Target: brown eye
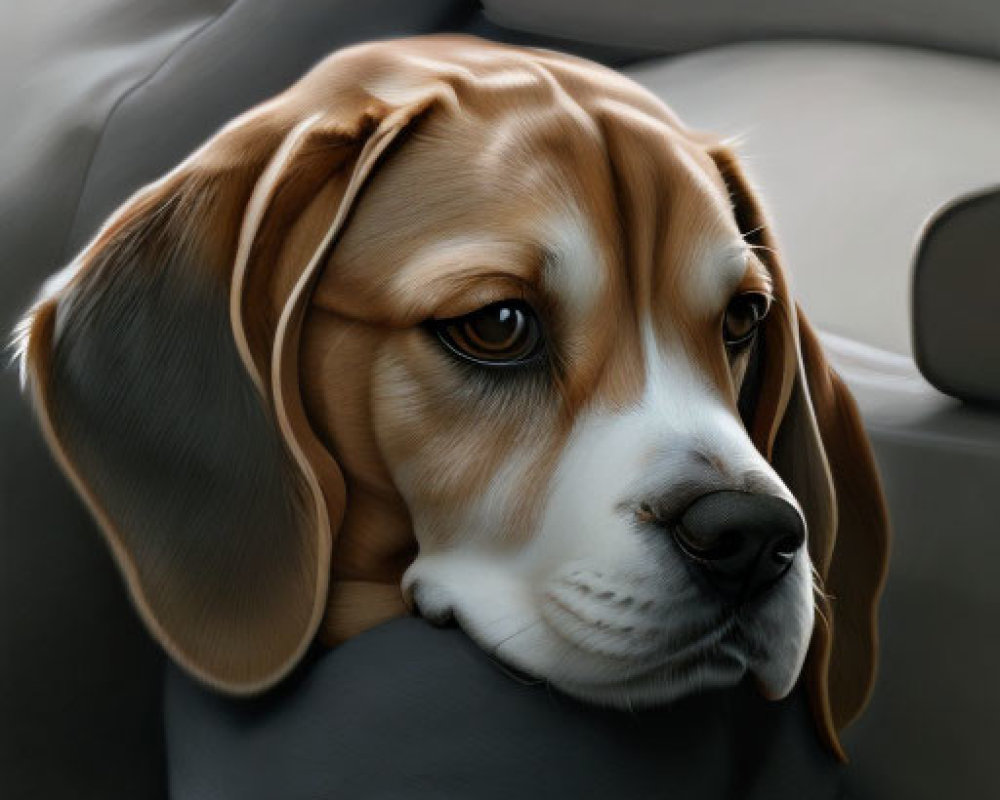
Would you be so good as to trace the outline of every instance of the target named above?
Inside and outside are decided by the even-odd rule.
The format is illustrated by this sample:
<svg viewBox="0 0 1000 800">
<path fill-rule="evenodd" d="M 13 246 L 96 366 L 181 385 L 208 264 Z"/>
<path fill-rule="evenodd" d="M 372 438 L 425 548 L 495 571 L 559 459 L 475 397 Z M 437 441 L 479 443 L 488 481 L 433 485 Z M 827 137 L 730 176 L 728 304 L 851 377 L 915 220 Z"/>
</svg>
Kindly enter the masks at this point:
<svg viewBox="0 0 1000 800">
<path fill-rule="evenodd" d="M 766 315 L 768 308 L 767 297 L 758 293 L 748 292 L 736 296 L 732 299 L 725 313 L 723 324 L 723 336 L 725 343 L 728 347 L 739 347 L 750 342 L 754 335 L 759 324 Z"/>
<path fill-rule="evenodd" d="M 440 339 L 453 353 L 476 363 L 492 366 L 523 363 L 537 354 L 541 341 L 541 326 L 535 314 L 528 305 L 520 301 L 501 301 L 484 307 L 470 314 L 436 323 L 437 332 Z"/>
</svg>

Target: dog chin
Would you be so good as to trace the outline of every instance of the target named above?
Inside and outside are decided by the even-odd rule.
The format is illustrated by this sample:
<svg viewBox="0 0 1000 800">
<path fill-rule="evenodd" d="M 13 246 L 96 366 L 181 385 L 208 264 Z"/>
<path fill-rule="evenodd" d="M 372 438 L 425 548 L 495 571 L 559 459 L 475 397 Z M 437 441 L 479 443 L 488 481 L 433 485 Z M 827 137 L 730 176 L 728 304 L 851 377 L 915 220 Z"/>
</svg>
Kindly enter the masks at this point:
<svg viewBox="0 0 1000 800">
<path fill-rule="evenodd" d="M 710 640 L 698 646 L 684 648 L 682 653 L 667 653 L 663 662 L 651 666 L 638 659 L 635 663 L 624 662 L 617 664 L 598 680 L 574 680 L 558 675 L 537 676 L 568 696 L 597 706 L 629 710 L 662 706 L 691 695 L 734 687 L 750 677 L 763 697 L 773 701 L 782 699 L 790 693 L 797 680 L 800 668 L 799 663 L 783 663 L 763 653 L 759 648 L 747 642 L 734 626 L 722 626 L 721 630 L 731 632 L 723 636 L 705 637 Z"/>
<path fill-rule="evenodd" d="M 725 689 L 739 684 L 747 674 L 745 663 L 738 659 L 706 657 L 704 661 L 680 673 L 676 668 L 665 665 L 646 674 L 607 684 L 578 684 L 556 680 L 548 681 L 552 686 L 567 695 L 592 705 L 623 710 L 633 710 L 663 706 L 689 696 L 717 689 Z"/>
<path fill-rule="evenodd" d="M 632 658 L 599 653 L 590 648 L 582 648 L 568 642 L 541 617 L 522 633 L 500 637 L 476 624 L 478 615 L 465 613 L 460 609 L 453 615 L 461 628 L 488 653 L 503 665 L 530 679 L 546 683 L 569 697 L 596 706 L 626 710 L 662 706 L 690 695 L 737 685 L 751 672 L 751 658 L 737 642 L 704 644 L 677 654 L 665 653 L 661 662 L 652 662 L 641 653 Z"/>
<path fill-rule="evenodd" d="M 731 688 L 750 678 L 763 698 L 772 701 L 781 700 L 789 694 L 797 681 L 799 669 L 797 664 L 781 664 L 772 659 L 754 657 L 751 649 L 735 642 L 718 646 L 710 646 L 684 655 L 682 659 L 668 658 L 664 663 L 651 667 L 641 664 L 619 663 L 608 669 L 609 673 L 596 680 L 583 680 L 568 678 L 559 672 L 546 674 L 533 669 L 532 658 L 518 658 L 515 652 L 504 652 L 502 661 L 523 675 L 545 682 L 565 695 L 595 706 L 629 711 L 663 706 L 693 695 Z M 566 653 L 565 658 L 573 658 L 574 654 Z M 616 677 L 615 672 L 623 673 Z"/>
<path fill-rule="evenodd" d="M 528 582 L 484 559 L 420 558 L 404 577 L 403 589 L 423 616 L 436 625 L 454 620 L 487 655 L 522 674 L 544 682 L 571 697 L 594 705 L 628 710 L 663 705 L 692 694 L 731 687 L 751 676 L 763 696 L 774 701 L 788 695 L 797 680 L 811 630 L 811 605 L 799 613 L 784 610 L 790 598 L 774 597 L 745 620 L 736 616 L 703 618 L 697 627 L 689 625 L 683 632 L 665 627 L 642 628 L 659 609 L 641 602 L 623 603 L 621 594 L 611 598 L 608 591 L 565 592 L 566 582 L 552 583 L 539 595 Z M 696 606 L 695 596 L 682 605 Z"/>
</svg>

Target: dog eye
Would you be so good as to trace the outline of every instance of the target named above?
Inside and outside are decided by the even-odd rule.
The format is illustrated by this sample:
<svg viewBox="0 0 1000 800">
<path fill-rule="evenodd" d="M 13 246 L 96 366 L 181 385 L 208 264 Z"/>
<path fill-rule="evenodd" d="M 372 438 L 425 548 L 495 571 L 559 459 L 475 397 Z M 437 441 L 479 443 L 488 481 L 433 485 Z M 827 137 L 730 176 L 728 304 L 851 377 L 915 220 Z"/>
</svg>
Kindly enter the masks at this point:
<svg viewBox="0 0 1000 800">
<path fill-rule="evenodd" d="M 498 366 L 524 363 L 537 354 L 542 340 L 540 323 L 532 309 L 521 301 L 499 301 L 462 317 L 438 321 L 435 325 L 438 337 L 447 348 L 464 359 L 483 365 Z"/>
<path fill-rule="evenodd" d="M 739 347 L 748 343 L 753 337 L 759 324 L 764 318 L 768 310 L 768 302 L 765 295 L 753 292 L 748 292 L 736 296 L 731 300 L 726 310 L 723 323 L 723 336 L 725 343 L 728 347 Z"/>
</svg>

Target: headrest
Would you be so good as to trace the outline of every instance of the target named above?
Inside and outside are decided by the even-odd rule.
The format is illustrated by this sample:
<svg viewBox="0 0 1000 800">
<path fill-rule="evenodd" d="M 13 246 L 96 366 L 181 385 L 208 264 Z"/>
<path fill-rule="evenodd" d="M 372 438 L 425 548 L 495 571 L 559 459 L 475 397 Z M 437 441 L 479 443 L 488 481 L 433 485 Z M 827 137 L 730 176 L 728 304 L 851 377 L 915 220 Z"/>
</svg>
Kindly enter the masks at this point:
<svg viewBox="0 0 1000 800">
<path fill-rule="evenodd" d="M 961 197 L 942 206 L 927 222 L 921 235 L 915 258 L 912 295 L 913 344 L 916 363 L 926 379 L 944 393 L 972 402 L 1000 405 L 1000 235 L 1000 186 Z"/>
</svg>

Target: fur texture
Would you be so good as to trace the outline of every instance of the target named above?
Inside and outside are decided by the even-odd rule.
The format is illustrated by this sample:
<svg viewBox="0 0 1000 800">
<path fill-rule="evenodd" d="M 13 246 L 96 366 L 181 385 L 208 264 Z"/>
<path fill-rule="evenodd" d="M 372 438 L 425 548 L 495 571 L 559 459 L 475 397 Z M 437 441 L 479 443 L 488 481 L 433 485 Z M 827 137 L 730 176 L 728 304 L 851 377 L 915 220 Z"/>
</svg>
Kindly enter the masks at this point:
<svg viewBox="0 0 1000 800">
<path fill-rule="evenodd" d="M 791 298 L 761 207 L 726 144 L 685 127 L 659 100 L 612 71 L 569 57 L 453 36 L 360 45 L 334 54 L 283 94 L 234 121 L 169 175 L 131 198 L 60 278 L 50 283 L 19 329 L 23 369 L 51 447 L 98 519 L 143 618 L 174 659 L 210 685 L 235 693 L 257 692 L 280 680 L 316 636 L 331 645 L 409 609 L 439 621 L 454 617 L 488 652 L 575 695 L 621 708 L 661 702 L 752 675 L 767 696 L 784 697 L 804 669 L 821 733 L 839 754 L 837 734 L 865 705 L 876 663 L 875 610 L 884 575 L 888 527 L 877 476 L 857 412 Z M 770 494 L 791 503 L 808 525 L 808 543 L 774 589 L 734 612 L 692 577 L 663 527 L 699 495 L 722 488 Z M 429 332 L 428 324 L 514 298 L 531 305 L 544 327 L 544 357 L 521 369 L 485 369 L 460 361 Z M 750 352 L 730 354 L 721 340 L 722 318 L 733 295 L 750 290 L 770 297 L 770 311 Z"/>
</svg>

